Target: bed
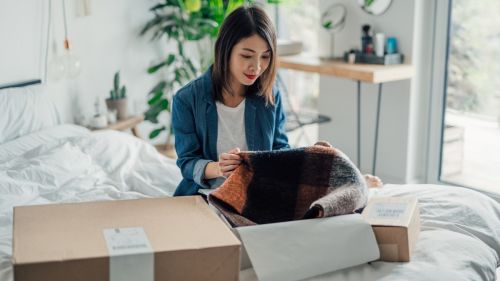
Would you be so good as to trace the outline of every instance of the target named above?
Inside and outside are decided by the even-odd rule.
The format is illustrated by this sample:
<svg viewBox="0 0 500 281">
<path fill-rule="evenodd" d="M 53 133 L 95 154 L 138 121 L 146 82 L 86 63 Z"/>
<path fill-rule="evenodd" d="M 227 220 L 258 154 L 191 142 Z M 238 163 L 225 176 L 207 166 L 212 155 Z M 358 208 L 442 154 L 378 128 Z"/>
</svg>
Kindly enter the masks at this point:
<svg viewBox="0 0 500 281">
<path fill-rule="evenodd" d="M 108 200 L 171 196 L 181 177 L 174 161 L 161 155 L 148 143 L 125 133 L 114 131 L 91 132 L 86 128 L 69 124 L 60 124 L 57 112 L 53 113 L 53 106 L 45 100 L 39 100 L 36 91 L 29 94 L 0 90 L 0 194 L 0 280 L 13 281 L 11 260 L 12 232 L 12 207 L 21 205 Z M 422 231 L 410 263 L 374 262 L 315 277 L 310 280 L 495 280 L 495 270 L 500 264 L 500 200 L 466 188 L 436 185 L 387 185 L 382 188 L 370 190 L 370 196 L 417 196 L 421 212 Z M 251 268 L 240 273 L 240 280 L 256 280 L 255 274 Z M 20 113 L 13 110 L 22 105 Z"/>
</svg>

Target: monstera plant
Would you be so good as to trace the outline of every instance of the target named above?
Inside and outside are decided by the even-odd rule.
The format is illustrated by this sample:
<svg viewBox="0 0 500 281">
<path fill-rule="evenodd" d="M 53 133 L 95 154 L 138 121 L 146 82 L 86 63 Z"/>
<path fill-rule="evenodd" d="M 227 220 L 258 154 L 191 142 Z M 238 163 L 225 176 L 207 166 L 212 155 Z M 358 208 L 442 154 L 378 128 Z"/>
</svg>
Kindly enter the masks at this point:
<svg viewBox="0 0 500 281">
<path fill-rule="evenodd" d="M 205 71 L 213 60 L 212 47 L 220 26 L 226 15 L 239 6 L 249 1 L 241 0 L 164 0 L 150 8 L 152 16 L 141 31 L 141 35 L 151 34 L 153 40 L 166 40 L 167 45 L 166 56 L 156 63 L 148 68 L 148 73 L 161 76 L 161 78 L 148 94 L 148 109 L 145 113 L 145 119 L 155 124 L 159 124 L 158 116 L 164 111 L 171 112 L 171 102 L 174 92 L 179 88 Z M 151 139 L 155 138 L 163 131 L 167 131 L 167 144 L 171 143 L 172 127 L 162 124 L 148 135 Z"/>
</svg>

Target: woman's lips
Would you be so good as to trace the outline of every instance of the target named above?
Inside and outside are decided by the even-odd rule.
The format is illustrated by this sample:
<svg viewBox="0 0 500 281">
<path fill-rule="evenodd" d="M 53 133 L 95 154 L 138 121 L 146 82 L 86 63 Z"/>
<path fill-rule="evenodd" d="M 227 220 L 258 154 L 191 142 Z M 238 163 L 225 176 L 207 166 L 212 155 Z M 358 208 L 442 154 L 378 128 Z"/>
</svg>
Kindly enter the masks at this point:
<svg viewBox="0 0 500 281">
<path fill-rule="evenodd" d="M 244 74 L 248 79 L 253 80 L 258 76 L 256 75 L 252 75 Z"/>
</svg>

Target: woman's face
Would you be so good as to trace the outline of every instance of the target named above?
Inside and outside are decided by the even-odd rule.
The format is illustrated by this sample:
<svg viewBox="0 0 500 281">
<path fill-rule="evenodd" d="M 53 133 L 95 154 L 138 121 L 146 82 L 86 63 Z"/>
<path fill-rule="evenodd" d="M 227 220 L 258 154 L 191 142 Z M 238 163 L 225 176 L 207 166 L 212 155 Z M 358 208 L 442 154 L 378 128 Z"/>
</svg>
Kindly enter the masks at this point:
<svg viewBox="0 0 500 281">
<path fill-rule="evenodd" d="M 270 49 L 265 40 L 264 40 L 258 35 L 255 34 L 243 39 L 234 46 L 230 58 L 230 71 L 233 81 L 246 86 L 252 85 L 258 78 L 261 74 L 265 72 L 269 65 L 271 53 Z"/>
</svg>

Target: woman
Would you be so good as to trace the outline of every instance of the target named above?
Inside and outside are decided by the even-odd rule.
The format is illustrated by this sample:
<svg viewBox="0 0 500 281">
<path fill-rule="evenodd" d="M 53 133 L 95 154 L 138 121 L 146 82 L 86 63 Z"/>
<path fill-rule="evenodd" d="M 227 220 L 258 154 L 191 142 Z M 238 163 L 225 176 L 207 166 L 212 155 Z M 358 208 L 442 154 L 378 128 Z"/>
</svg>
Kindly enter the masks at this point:
<svg viewBox="0 0 500 281">
<path fill-rule="evenodd" d="M 199 188 L 212 188 L 221 184 L 242 162 L 238 153 L 242 150 L 273 150 L 289 148 L 288 139 L 285 133 L 285 116 L 279 91 L 274 85 L 276 70 L 276 36 L 274 28 L 270 20 L 263 10 L 254 6 L 243 6 L 233 11 L 224 21 L 215 44 L 215 62 L 206 73 L 180 89 L 174 97 L 172 115 L 174 133 L 176 137 L 175 145 L 178 156 L 177 164 L 181 170 L 183 179 L 175 191 L 175 196 L 196 194 Z"/>
</svg>

